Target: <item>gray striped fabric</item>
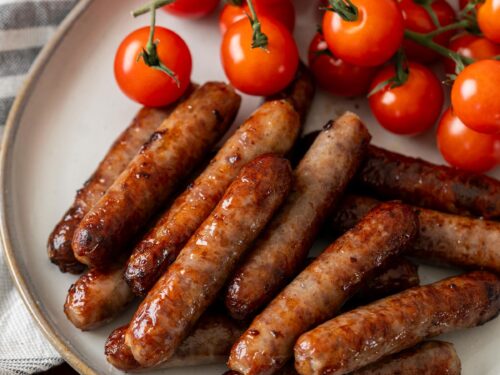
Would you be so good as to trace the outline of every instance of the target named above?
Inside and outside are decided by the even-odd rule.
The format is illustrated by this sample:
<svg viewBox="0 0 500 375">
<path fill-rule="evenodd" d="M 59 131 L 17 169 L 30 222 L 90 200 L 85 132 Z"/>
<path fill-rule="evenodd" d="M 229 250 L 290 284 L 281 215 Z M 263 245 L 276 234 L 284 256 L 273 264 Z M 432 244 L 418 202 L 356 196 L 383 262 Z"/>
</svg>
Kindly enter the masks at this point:
<svg viewBox="0 0 500 375">
<path fill-rule="evenodd" d="M 77 0 L 28 1 L 14 0 L 0 0 L 0 134 L 15 97 L 31 65 L 43 46 L 54 32 L 57 26 L 77 2 Z M 0 250 L 0 326 L 2 330 L 0 337 L 0 375 L 9 374 L 31 374 L 46 370 L 63 362 L 61 356 L 54 350 L 41 333 L 25 307 L 10 278 L 3 254 Z"/>
</svg>

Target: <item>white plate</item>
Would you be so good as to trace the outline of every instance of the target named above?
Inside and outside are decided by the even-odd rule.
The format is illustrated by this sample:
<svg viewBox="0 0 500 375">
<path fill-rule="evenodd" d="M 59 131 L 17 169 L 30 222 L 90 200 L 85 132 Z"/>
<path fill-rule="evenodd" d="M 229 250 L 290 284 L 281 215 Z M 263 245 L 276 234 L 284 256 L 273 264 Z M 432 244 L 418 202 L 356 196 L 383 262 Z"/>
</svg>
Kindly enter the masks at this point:
<svg viewBox="0 0 500 375">
<path fill-rule="evenodd" d="M 120 373 L 107 363 L 103 354 L 103 345 L 110 331 L 127 320 L 133 312 L 132 308 L 119 320 L 94 332 L 81 333 L 66 320 L 62 309 L 68 287 L 77 277 L 60 273 L 48 260 L 46 254 L 46 242 L 48 235 L 74 198 L 74 193 L 91 173 L 117 134 L 127 125 L 139 107 L 122 95 L 114 82 L 112 64 L 115 50 L 124 36 L 134 29 L 148 23 L 148 16 L 134 20 L 129 15 L 129 11 L 141 3 L 135 0 L 123 0 L 119 2 L 82 0 L 64 23 L 61 31 L 42 53 L 10 116 L 4 143 L 2 177 L 2 199 L 3 239 L 13 275 L 26 303 L 48 337 L 70 364 L 84 374 Z M 319 92 L 305 130 L 315 129 L 347 109 L 359 113 L 369 126 L 375 144 L 410 155 L 419 156 L 434 162 L 443 162 L 436 150 L 433 131 L 421 137 L 405 138 L 392 135 L 377 126 L 363 100 L 342 100 Z M 193 81 L 225 80 L 219 61 L 220 38 L 216 17 L 199 21 L 188 21 L 168 16 L 163 12 L 158 13 L 158 23 L 169 27 L 181 34 L 189 44 L 194 58 Z M 500 375 L 500 360 L 497 355 L 500 342 L 500 318 L 481 327 L 449 335 L 444 338 L 455 343 L 462 360 L 465 375 Z M 312 1 L 296 0 L 296 8 L 299 16 L 295 33 L 303 57 L 318 21 Z M 196 368 L 174 369 L 164 372 L 170 374 L 221 374 L 225 367 L 221 365 Z M 425 268 L 422 273 L 423 282 L 430 282 L 449 275 L 449 271 Z M 245 97 L 238 121 L 244 119 L 257 106 L 258 98 Z M 492 174 L 500 178 L 500 170 Z"/>
</svg>

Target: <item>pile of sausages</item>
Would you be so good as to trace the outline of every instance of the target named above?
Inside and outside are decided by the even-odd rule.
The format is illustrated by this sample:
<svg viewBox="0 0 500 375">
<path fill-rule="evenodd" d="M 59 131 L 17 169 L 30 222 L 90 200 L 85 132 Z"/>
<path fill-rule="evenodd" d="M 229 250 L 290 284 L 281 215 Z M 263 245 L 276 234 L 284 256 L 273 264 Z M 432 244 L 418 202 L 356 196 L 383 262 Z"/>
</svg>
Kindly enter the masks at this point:
<svg viewBox="0 0 500 375">
<path fill-rule="evenodd" d="M 67 318 L 79 329 L 90 330 L 112 321 L 134 298 L 141 301 L 130 323 L 111 332 L 104 351 L 110 364 L 124 371 L 226 362 L 232 374 L 460 374 L 461 364 L 452 344 L 426 340 L 449 331 L 480 325 L 494 318 L 500 310 L 500 222 L 500 182 L 482 175 L 473 175 L 389 152 L 370 144 L 371 136 L 357 115 L 348 112 L 326 124 L 320 132 L 300 138 L 301 129 L 314 95 L 314 86 L 309 73 L 303 66 L 289 88 L 265 102 L 217 148 L 236 116 L 241 99 L 231 86 L 216 81 L 193 87 L 179 102 L 167 109 L 144 108 L 118 138 L 48 239 L 48 258 L 63 271 L 77 274 L 87 270 L 70 288 L 64 308 Z M 472 271 L 430 285 L 420 286 L 415 260 Z M 335 239 L 316 259 L 307 258 L 314 241 L 324 234 Z"/>
</svg>

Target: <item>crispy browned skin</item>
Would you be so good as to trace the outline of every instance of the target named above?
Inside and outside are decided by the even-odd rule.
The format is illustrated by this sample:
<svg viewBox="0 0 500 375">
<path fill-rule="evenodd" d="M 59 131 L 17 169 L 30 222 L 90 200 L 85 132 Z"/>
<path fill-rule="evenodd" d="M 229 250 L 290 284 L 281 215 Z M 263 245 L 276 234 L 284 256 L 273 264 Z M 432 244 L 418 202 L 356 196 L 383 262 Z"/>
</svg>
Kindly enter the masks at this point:
<svg viewBox="0 0 500 375">
<path fill-rule="evenodd" d="M 135 359 L 144 367 L 154 366 L 169 359 L 203 312 L 213 302 L 238 260 L 258 235 L 284 200 L 291 186 L 291 169 L 288 160 L 272 155 L 264 155 L 247 164 L 229 187 L 220 202 L 187 243 L 176 260 L 154 286 L 136 312 L 126 333 L 126 343 L 130 348 Z"/>
<path fill-rule="evenodd" d="M 341 237 L 330 246 L 286 287 L 254 320 L 249 328 L 235 344 L 232 349 L 228 364 L 229 368 L 247 375 L 274 373 L 292 357 L 295 340 L 310 328 L 332 317 L 349 297 L 353 295 L 372 274 L 389 259 L 399 253 L 411 242 L 417 231 L 418 224 L 413 209 L 398 203 L 388 203 L 377 206 L 354 228 Z"/>
<path fill-rule="evenodd" d="M 400 199 L 407 203 L 419 206 L 460 215 L 479 216 L 495 220 L 500 219 L 500 181 L 491 178 L 484 175 L 474 174 L 444 166 L 437 165 L 415 158 L 408 157 L 373 146 L 369 148 L 366 161 L 361 169 L 356 181 L 361 191 L 370 193 L 386 199 Z"/>
<path fill-rule="evenodd" d="M 302 335 L 295 345 L 295 366 L 300 374 L 324 374 L 337 375 L 346 374 L 378 360 L 383 357 L 411 347 L 426 339 L 451 331 L 480 325 L 497 316 L 500 309 L 500 279 L 494 274 L 480 271 L 444 280 L 431 285 L 413 288 L 398 294 L 357 309 L 339 316 Z"/>
<path fill-rule="evenodd" d="M 216 312 L 206 312 L 199 320 L 191 333 L 181 344 L 172 358 L 161 365 L 161 368 L 188 366 L 192 366 L 215 363 L 223 363 L 226 359 L 232 345 L 244 330 L 241 324 L 229 318 L 224 314 Z M 125 334 L 128 326 L 123 326 L 114 330 L 106 341 L 105 348 L 105 354 L 108 362 L 117 368 L 125 371 L 142 369 L 140 365 L 134 358 L 129 347 L 124 344 Z"/>
<path fill-rule="evenodd" d="M 203 221 L 210 213 L 223 195 L 225 190 L 244 165 L 259 155 L 267 153 L 286 154 L 292 147 L 300 130 L 300 123 L 298 114 L 288 102 L 281 100 L 264 103 L 225 143 L 215 157 L 197 179 L 175 200 L 170 209 L 166 211 L 155 225 L 135 247 L 132 255 L 129 259 L 125 277 L 134 292 L 139 295 L 144 295 L 154 284 L 176 258 L 179 252 L 190 237 Z"/>
<path fill-rule="evenodd" d="M 137 153 L 142 145 L 149 139 L 151 135 L 171 112 L 172 108 L 159 109 L 147 108 L 142 108 L 131 123 L 120 135 L 113 144 L 97 168 L 81 189 L 79 189 L 72 205 L 68 210 L 49 236 L 47 247 L 50 260 L 59 267 L 62 272 L 79 273 L 86 267 L 75 259 L 71 243 L 75 229 L 88 211 L 94 206 Z"/>
<path fill-rule="evenodd" d="M 108 322 L 124 309 L 134 296 L 127 284 L 123 279 L 123 265 L 117 265 L 110 270 L 106 271 L 100 271 L 96 269 L 90 270 L 81 276 L 69 289 L 64 307 L 64 311 L 68 319 L 78 328 L 82 330 L 89 330 L 94 329 Z"/>
<path fill-rule="evenodd" d="M 375 363 L 355 372 L 350 375 L 450 375 L 461 375 L 461 362 L 452 344 L 440 341 L 428 341 L 420 344 L 412 348 L 384 358 Z"/>
<path fill-rule="evenodd" d="M 496 222 L 449 214 L 427 209 L 415 208 L 420 222 L 419 234 L 408 252 L 412 255 L 433 264 L 444 265 L 450 265 L 470 269 L 485 269 L 500 272 L 500 223 Z M 354 225 L 367 212 L 379 203 L 376 199 L 358 196 L 346 196 L 332 218 L 333 230 L 346 230 Z"/>
<path fill-rule="evenodd" d="M 358 116 L 348 112 L 335 121 L 327 124 L 294 172 L 294 186 L 286 202 L 258 240 L 248 256 L 242 263 L 229 281 L 225 299 L 226 306 L 232 317 L 238 319 L 247 319 L 274 297 L 290 279 L 298 273 L 323 222 L 332 209 L 359 166 L 371 137 Z"/>
<path fill-rule="evenodd" d="M 180 180 L 188 175 L 230 126 L 238 110 L 241 99 L 230 86 L 223 83 L 209 82 L 197 89 L 186 101 L 179 105 L 154 133 L 124 171 L 115 181 L 105 194 L 80 223 L 75 232 L 72 244 L 75 255 L 79 261 L 90 266 L 100 268 L 106 267 L 115 254 L 130 249 L 130 242 L 168 198 Z"/>
</svg>

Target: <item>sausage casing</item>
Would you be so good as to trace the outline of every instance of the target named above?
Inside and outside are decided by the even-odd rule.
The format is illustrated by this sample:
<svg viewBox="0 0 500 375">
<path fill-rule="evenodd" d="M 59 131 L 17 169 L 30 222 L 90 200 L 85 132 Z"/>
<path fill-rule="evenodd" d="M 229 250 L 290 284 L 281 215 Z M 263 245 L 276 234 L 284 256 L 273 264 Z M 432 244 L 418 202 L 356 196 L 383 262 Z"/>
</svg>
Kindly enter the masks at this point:
<svg viewBox="0 0 500 375">
<path fill-rule="evenodd" d="M 212 210 L 223 195 L 226 188 L 236 176 L 244 165 L 259 155 L 267 153 L 286 154 L 292 147 L 300 130 L 299 116 L 289 103 L 281 100 L 264 103 L 225 143 L 221 149 L 206 168 L 193 183 L 188 186 L 187 190 L 176 199 L 172 205 L 143 239 L 136 246 L 129 260 L 125 276 L 135 294 L 144 295 L 153 285 L 175 259 L 182 247 Z"/>
<path fill-rule="evenodd" d="M 298 337 L 312 327 L 332 317 L 349 297 L 353 295 L 372 274 L 389 259 L 399 253 L 411 242 L 417 231 L 417 220 L 412 209 L 399 203 L 386 203 L 376 207 L 355 227 L 341 237 L 330 246 L 289 284 L 254 320 L 249 328 L 235 344 L 232 349 L 228 364 L 229 368 L 248 375 L 273 373 L 283 366 L 293 354 L 293 345 Z"/>
<path fill-rule="evenodd" d="M 171 112 L 172 108 L 161 109 L 147 108 L 142 108 L 135 117 L 131 124 L 125 129 L 115 141 L 92 175 L 78 191 L 72 205 L 68 210 L 49 236 L 47 247 L 50 260 L 59 267 L 62 272 L 79 273 L 83 271 L 84 265 L 76 260 L 71 245 L 74 232 L 78 225 L 85 215 L 99 200 L 136 154 L 143 145 Z"/>
<path fill-rule="evenodd" d="M 419 233 L 413 244 L 408 250 L 408 254 L 419 258 L 429 263 L 441 265 L 450 265 L 470 269 L 485 269 L 500 273 L 500 223 L 496 222 L 449 214 L 427 209 L 415 208 L 420 224 Z M 367 212 L 380 202 L 371 198 L 351 195 L 344 198 L 332 218 L 332 230 L 337 231 L 343 231 L 349 229 Z"/>
<path fill-rule="evenodd" d="M 300 269 L 321 226 L 357 169 L 362 159 L 367 145 L 371 137 L 359 117 L 349 112 L 326 125 L 294 172 L 294 186 L 286 202 L 258 240 L 248 256 L 242 263 L 229 281 L 225 299 L 226 306 L 232 317 L 238 319 L 246 319 L 272 299 L 279 291 Z"/>
<path fill-rule="evenodd" d="M 204 314 L 199 320 L 189 335 L 181 344 L 171 359 L 161 365 L 162 368 L 193 366 L 217 363 L 223 363 L 226 359 L 232 345 L 243 331 L 241 324 L 231 319 L 222 313 L 210 311 Z M 128 326 L 124 326 L 116 329 L 111 333 L 105 344 L 105 354 L 108 362 L 117 368 L 125 371 L 142 369 L 140 365 L 134 358 L 129 347 L 125 345 L 125 334 Z"/>
<path fill-rule="evenodd" d="M 184 102 L 177 107 L 155 132 L 105 194 L 80 223 L 75 232 L 72 244 L 77 259 L 83 263 L 96 268 L 105 268 L 116 253 L 130 248 L 130 242 L 166 200 L 180 180 L 184 177 L 202 160 L 204 156 L 229 127 L 237 112 L 241 99 L 229 85 L 211 82 L 200 87 Z"/>
<path fill-rule="evenodd" d="M 357 309 L 339 316 L 302 335 L 295 345 L 295 366 L 301 375 L 327 373 L 333 375 L 346 374 L 378 360 L 383 357 L 411 347 L 428 338 L 458 329 L 472 327 L 482 324 L 497 316 L 500 309 L 500 279 L 494 274 L 480 271 L 450 278 L 433 284 L 414 288 Z"/>
<path fill-rule="evenodd" d="M 500 181 L 489 177 L 458 170 L 449 167 L 436 165 L 419 159 L 405 156 L 376 147 L 372 146 L 368 149 L 367 158 L 356 179 L 361 191 L 368 191 L 382 198 L 389 199 L 400 199 L 407 203 L 419 206 L 460 215 L 479 216 L 489 219 L 500 219 Z"/>
<path fill-rule="evenodd" d="M 139 307 L 132 320 L 126 334 L 125 342 L 130 348 L 135 359 L 144 367 L 154 366 L 169 359 L 203 312 L 214 300 L 240 257 L 257 236 L 286 197 L 291 185 L 291 169 L 288 160 L 272 155 L 264 155 L 247 164 L 229 187 L 220 202 L 187 243 L 174 263 L 158 281 Z"/>
<path fill-rule="evenodd" d="M 78 328 L 82 330 L 89 330 L 97 328 L 108 322 L 126 307 L 129 302 L 131 302 L 134 296 L 127 284 L 123 279 L 123 265 L 117 265 L 109 270 L 103 271 L 92 269 L 83 274 L 69 289 L 64 307 L 64 311 L 68 319 Z"/>
</svg>

